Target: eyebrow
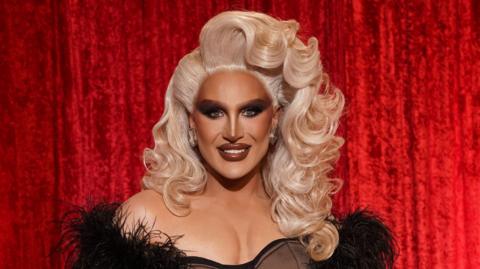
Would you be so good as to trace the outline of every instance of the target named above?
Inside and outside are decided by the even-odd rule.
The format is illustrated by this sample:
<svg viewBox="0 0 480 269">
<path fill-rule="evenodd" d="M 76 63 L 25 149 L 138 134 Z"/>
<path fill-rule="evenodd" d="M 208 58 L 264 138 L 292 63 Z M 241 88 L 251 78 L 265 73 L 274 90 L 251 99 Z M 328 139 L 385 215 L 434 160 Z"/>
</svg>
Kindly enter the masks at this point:
<svg viewBox="0 0 480 269">
<path fill-rule="evenodd" d="M 269 99 L 256 98 L 256 99 L 249 100 L 240 104 L 238 107 L 240 107 L 240 109 L 243 109 L 249 106 L 253 105 L 268 106 L 273 102 Z M 226 109 L 226 105 L 224 103 L 214 100 L 208 99 L 204 99 L 196 103 L 197 108 L 198 107 L 203 106 L 217 106 L 224 110 Z"/>
</svg>

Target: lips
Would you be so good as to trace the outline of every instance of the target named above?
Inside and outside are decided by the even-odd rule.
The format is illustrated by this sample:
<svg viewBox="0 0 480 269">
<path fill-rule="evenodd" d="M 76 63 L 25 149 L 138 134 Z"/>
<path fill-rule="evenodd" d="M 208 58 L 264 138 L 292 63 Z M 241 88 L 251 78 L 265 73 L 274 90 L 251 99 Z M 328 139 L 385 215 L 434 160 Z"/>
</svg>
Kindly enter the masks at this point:
<svg viewBox="0 0 480 269">
<path fill-rule="evenodd" d="M 239 143 L 226 143 L 228 144 L 224 144 L 217 148 L 218 149 L 220 154 L 225 160 L 230 161 L 240 161 L 246 158 L 249 152 L 249 150 L 251 146 L 247 144 Z"/>
</svg>

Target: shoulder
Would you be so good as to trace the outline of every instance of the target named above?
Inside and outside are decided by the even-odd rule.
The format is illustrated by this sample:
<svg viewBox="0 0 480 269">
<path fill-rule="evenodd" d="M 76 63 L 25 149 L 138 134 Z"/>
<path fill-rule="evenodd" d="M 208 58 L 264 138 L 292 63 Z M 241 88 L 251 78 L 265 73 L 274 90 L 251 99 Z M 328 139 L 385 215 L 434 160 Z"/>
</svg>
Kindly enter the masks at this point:
<svg viewBox="0 0 480 269">
<path fill-rule="evenodd" d="M 319 269 L 322 268 L 345 268 L 368 269 L 378 269 L 393 268 L 393 264 L 395 256 L 395 244 L 393 235 L 391 231 L 379 217 L 368 211 L 362 210 L 357 210 L 354 212 L 346 215 L 338 220 L 333 221 L 337 227 L 339 234 L 339 244 L 331 257 L 325 261 L 315 262 L 313 268 Z"/>
<path fill-rule="evenodd" d="M 141 225 L 148 229 L 166 232 L 175 217 L 166 207 L 162 196 L 153 190 L 144 190 L 131 197 L 121 205 L 119 207 L 116 213 L 117 218 L 122 221 L 123 232 L 130 233 Z"/>
<path fill-rule="evenodd" d="M 103 203 L 85 208 L 79 208 L 68 213 L 63 222 L 62 243 L 64 251 L 69 254 L 66 268 L 178 268 L 182 268 L 181 257 L 185 255 L 182 251 L 175 247 L 175 239 L 155 228 L 160 221 L 158 206 L 154 206 L 157 199 L 163 199 L 155 197 L 153 192 L 147 191 L 133 196 L 121 205 L 117 203 Z"/>
</svg>

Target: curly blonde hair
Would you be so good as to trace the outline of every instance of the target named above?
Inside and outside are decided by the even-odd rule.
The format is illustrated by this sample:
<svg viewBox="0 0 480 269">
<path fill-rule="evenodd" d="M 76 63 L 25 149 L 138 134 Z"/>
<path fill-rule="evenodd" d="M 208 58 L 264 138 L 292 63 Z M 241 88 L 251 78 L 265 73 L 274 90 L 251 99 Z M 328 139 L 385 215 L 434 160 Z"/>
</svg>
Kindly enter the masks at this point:
<svg viewBox="0 0 480 269">
<path fill-rule="evenodd" d="M 328 176 L 339 156 L 339 150 L 344 140 L 335 134 L 344 104 L 343 93 L 329 83 L 327 74 L 323 72 L 320 60 L 317 40 L 311 37 L 306 45 L 296 36 L 299 24 L 292 20 L 282 21 L 261 13 L 251 12 L 230 11 L 219 14 L 206 23 L 200 34 L 200 46 L 184 57 L 179 63 L 170 81 L 165 98 L 165 109 L 160 121 L 152 128 L 156 147 L 145 150 L 144 160 L 147 170 L 143 179 L 143 187 L 161 193 L 166 205 L 174 214 L 181 216 L 189 214 L 190 203 L 187 194 L 201 193 L 206 184 L 206 172 L 199 157 L 189 144 L 187 136 L 188 124 L 188 113 L 192 112 L 194 99 L 201 84 L 206 77 L 220 69 L 239 69 L 252 73 L 265 84 L 274 100 L 274 104 L 284 107 L 279 123 L 279 137 L 262 170 L 265 189 L 272 200 L 271 214 L 285 237 L 299 237 L 313 260 L 323 260 L 329 258 L 338 244 L 339 236 L 336 228 L 331 221 L 332 196 L 341 186 L 341 180 Z"/>
</svg>

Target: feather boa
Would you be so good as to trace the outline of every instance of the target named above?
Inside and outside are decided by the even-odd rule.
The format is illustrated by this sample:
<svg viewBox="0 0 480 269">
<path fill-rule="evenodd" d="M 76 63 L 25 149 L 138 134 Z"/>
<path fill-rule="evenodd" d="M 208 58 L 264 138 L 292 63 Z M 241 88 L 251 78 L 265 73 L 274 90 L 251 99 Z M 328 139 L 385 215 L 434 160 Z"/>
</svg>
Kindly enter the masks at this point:
<svg viewBox="0 0 480 269">
<path fill-rule="evenodd" d="M 345 269 L 378 269 L 393 268 L 393 264 L 395 255 L 394 248 L 394 242 L 391 231 L 377 218 L 372 214 L 367 211 L 363 211 L 357 210 L 336 223 L 340 237 L 339 244 L 331 257 L 325 261 L 313 262 L 311 268 L 316 269 L 338 268 Z"/>
<path fill-rule="evenodd" d="M 174 246 L 174 240 L 167 235 L 150 229 L 143 223 L 139 222 L 133 231 L 127 234 L 123 233 L 124 221 L 123 216 L 115 216 L 119 204 L 100 204 L 89 210 L 80 208 L 68 213 L 64 219 L 64 231 L 62 237 L 62 244 L 69 252 L 67 263 L 67 268 L 80 269 L 121 269 L 134 268 L 157 269 L 167 269 L 188 268 L 179 258 L 186 255 Z M 164 243 L 150 243 L 153 237 L 167 236 Z"/>
<path fill-rule="evenodd" d="M 175 239 L 163 233 L 151 230 L 142 222 L 137 223 L 134 230 L 127 234 L 123 234 L 124 216 L 115 216 L 119 204 L 99 204 L 88 210 L 82 208 L 69 212 L 64 220 L 64 226 L 61 243 L 64 250 L 68 250 L 67 268 L 80 269 L 122 269 L 133 268 L 156 269 L 179 269 L 188 268 L 188 265 L 182 262 L 185 253 L 175 247 Z M 393 240 L 390 230 L 378 219 L 368 212 L 358 210 L 335 223 L 339 230 L 340 238 L 339 244 L 332 256 L 328 260 L 317 262 L 312 260 L 308 268 L 315 269 L 379 269 L 392 268 L 394 259 Z M 151 243 L 154 237 L 168 238 L 160 243 Z"/>
</svg>

